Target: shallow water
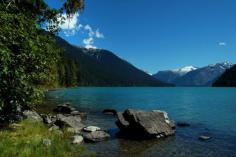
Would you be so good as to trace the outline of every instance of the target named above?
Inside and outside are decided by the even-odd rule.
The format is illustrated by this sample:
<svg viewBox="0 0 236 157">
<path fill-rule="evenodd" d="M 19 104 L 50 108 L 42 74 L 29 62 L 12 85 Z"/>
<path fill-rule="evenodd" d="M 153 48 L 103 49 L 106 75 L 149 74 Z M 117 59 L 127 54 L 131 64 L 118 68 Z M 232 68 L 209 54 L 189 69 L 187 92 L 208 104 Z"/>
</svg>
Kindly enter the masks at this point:
<svg viewBox="0 0 236 157">
<path fill-rule="evenodd" d="M 59 103 L 66 102 L 70 102 L 81 110 L 89 113 L 88 117 L 85 123 L 92 125 L 96 125 L 109 130 L 112 135 L 112 139 L 108 141 L 102 142 L 95 144 L 87 144 L 88 148 L 96 152 L 99 156 L 108 157 L 130 157 L 134 156 L 141 157 L 151 157 L 188 156 L 201 157 L 210 156 L 208 157 L 236 156 L 236 88 L 178 88 L 180 87 L 172 88 L 136 87 L 121 87 L 91 88 L 86 87 L 82 88 L 61 89 L 54 91 L 50 91 L 48 94 L 48 101 Z M 161 140 L 131 141 L 133 140 L 118 139 L 115 135 L 118 130 L 115 124 L 116 119 L 112 116 L 102 115 L 102 109 L 111 108 L 121 111 L 128 108 L 149 110 L 158 109 L 168 111 L 170 118 L 176 121 L 182 121 L 190 123 L 192 125 L 187 128 L 177 128 L 176 136 L 171 137 Z M 198 138 L 201 135 L 208 135 L 214 137 L 208 141 L 199 141 Z"/>
</svg>

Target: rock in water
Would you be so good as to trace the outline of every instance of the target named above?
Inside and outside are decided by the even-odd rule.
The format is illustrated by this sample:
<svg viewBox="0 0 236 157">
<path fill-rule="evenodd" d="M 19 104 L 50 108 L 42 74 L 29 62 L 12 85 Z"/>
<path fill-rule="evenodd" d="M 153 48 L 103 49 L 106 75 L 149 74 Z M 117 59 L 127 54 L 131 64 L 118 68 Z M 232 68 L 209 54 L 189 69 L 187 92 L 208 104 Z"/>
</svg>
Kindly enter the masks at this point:
<svg viewBox="0 0 236 157">
<path fill-rule="evenodd" d="M 56 105 L 58 106 L 54 109 L 53 110 L 54 112 L 59 113 L 65 114 L 69 114 L 74 111 L 75 111 L 77 110 L 68 103 L 65 104 L 61 105 Z"/>
<path fill-rule="evenodd" d="M 199 137 L 199 140 L 206 141 L 210 139 L 211 139 L 211 137 L 202 135 L 202 136 Z"/>
<path fill-rule="evenodd" d="M 158 110 L 150 111 L 142 111 L 140 110 L 126 109 L 123 114 L 119 113 L 117 114 L 118 120 L 116 123 L 119 128 L 125 133 L 128 133 L 129 135 L 136 136 L 136 138 L 159 138 L 168 136 L 176 134 L 175 133 L 175 127 L 174 123 L 170 121 L 166 112 Z"/>
<path fill-rule="evenodd" d="M 117 126 L 122 130 L 128 129 L 130 124 L 129 123 L 129 122 L 125 120 L 123 114 L 120 112 L 118 112 L 117 115 L 118 121 L 116 123 Z"/>
<path fill-rule="evenodd" d="M 25 110 L 24 112 L 23 110 L 23 115 L 26 119 L 30 119 L 35 121 L 42 122 L 43 120 L 41 116 L 36 112 L 35 111 Z"/>
<path fill-rule="evenodd" d="M 117 111 L 113 109 L 104 109 L 103 112 L 103 114 L 110 115 L 117 115 Z"/>
<path fill-rule="evenodd" d="M 91 142 L 98 142 L 106 140 L 110 138 L 110 135 L 104 131 L 93 131 L 95 132 L 87 133 L 83 135 L 86 141 Z"/>
<path fill-rule="evenodd" d="M 177 122 L 177 126 L 182 127 L 189 127 L 191 125 L 185 122 Z"/>
<path fill-rule="evenodd" d="M 85 127 L 83 130 L 87 132 L 92 132 L 101 130 L 101 128 L 94 126 L 87 126 L 89 127 Z"/>
</svg>

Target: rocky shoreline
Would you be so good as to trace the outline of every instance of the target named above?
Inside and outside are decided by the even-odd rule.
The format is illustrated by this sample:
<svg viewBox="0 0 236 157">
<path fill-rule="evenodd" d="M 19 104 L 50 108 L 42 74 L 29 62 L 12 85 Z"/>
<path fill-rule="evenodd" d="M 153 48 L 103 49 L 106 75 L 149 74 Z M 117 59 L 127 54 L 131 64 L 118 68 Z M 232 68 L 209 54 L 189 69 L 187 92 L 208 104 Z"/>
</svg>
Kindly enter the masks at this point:
<svg viewBox="0 0 236 157">
<path fill-rule="evenodd" d="M 110 139 L 111 137 L 107 131 L 97 126 L 86 126 L 83 122 L 86 118 L 88 113 L 80 112 L 69 103 L 66 103 L 61 105 L 57 105 L 53 110 L 54 114 L 40 114 L 35 111 L 29 110 L 23 111 L 23 115 L 24 119 L 30 119 L 34 121 L 45 123 L 48 127 L 48 131 L 57 130 L 63 133 L 63 129 L 73 133 L 73 139 L 71 143 L 75 144 L 79 144 L 85 142 L 98 142 Z M 119 134 L 118 132 L 117 137 L 121 136 L 127 138 L 144 139 L 157 138 L 155 139 L 163 138 L 175 134 L 175 125 L 173 121 L 170 121 L 166 112 L 157 110 L 151 111 L 145 111 L 129 109 L 126 110 L 122 113 L 112 109 L 107 109 L 103 111 L 103 114 L 116 116 L 117 118 L 116 124 L 120 129 Z"/>
<path fill-rule="evenodd" d="M 115 122 L 119 129 L 119 131 L 116 136 L 118 138 L 133 139 L 137 140 L 150 139 L 160 139 L 175 135 L 176 129 L 176 125 L 179 127 L 186 127 L 190 126 L 190 124 L 182 122 L 175 123 L 174 121 L 169 119 L 167 112 L 158 110 L 146 111 L 140 110 L 128 109 L 123 112 L 118 112 L 113 109 L 106 109 L 102 111 L 103 114 L 115 116 L 118 120 Z M 64 130 L 71 132 L 73 135 L 71 143 L 73 144 L 90 143 L 98 142 L 111 139 L 111 135 L 107 131 L 97 126 L 84 125 L 84 120 L 88 117 L 87 113 L 79 111 L 69 103 L 66 103 L 61 105 L 57 105 L 53 110 L 53 114 L 40 114 L 35 111 L 29 110 L 23 111 L 23 115 L 24 119 L 30 119 L 34 121 L 41 122 L 47 125 L 49 131 L 56 130 L 63 134 Z M 210 137 L 200 136 L 198 140 L 206 140 L 210 139 Z"/>
</svg>

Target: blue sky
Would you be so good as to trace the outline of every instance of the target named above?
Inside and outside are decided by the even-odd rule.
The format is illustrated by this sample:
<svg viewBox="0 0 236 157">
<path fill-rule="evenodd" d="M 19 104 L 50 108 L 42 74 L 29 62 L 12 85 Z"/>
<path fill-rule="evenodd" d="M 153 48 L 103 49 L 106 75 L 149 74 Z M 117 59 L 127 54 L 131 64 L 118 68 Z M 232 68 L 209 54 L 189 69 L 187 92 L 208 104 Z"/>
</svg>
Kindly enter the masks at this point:
<svg viewBox="0 0 236 157">
<path fill-rule="evenodd" d="M 159 70 L 174 69 L 188 65 L 192 65 L 200 67 L 213 63 L 225 61 L 236 63 L 236 0 L 85 0 L 85 11 L 77 15 L 62 26 L 62 30 L 60 34 L 66 40 L 75 45 L 101 48 L 110 50 L 117 55 L 143 70 L 151 73 L 155 73 Z M 60 0 L 45 0 L 50 6 L 57 7 L 60 5 Z"/>
</svg>

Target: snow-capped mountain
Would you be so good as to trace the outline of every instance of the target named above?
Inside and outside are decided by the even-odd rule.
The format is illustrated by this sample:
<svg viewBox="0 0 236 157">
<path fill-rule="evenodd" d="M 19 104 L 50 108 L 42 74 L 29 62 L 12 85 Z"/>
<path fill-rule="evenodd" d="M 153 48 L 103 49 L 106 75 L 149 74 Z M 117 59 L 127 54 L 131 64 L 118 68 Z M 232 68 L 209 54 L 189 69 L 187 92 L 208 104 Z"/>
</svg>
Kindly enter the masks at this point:
<svg viewBox="0 0 236 157">
<path fill-rule="evenodd" d="M 214 81 L 225 72 L 225 70 L 230 68 L 234 65 L 232 63 L 228 62 L 223 62 L 221 63 L 211 64 L 207 66 L 201 68 L 197 68 L 193 66 L 189 66 L 171 71 L 161 71 L 154 75 L 153 76 L 158 79 L 164 81 L 175 84 L 177 86 L 211 86 Z"/>
<path fill-rule="evenodd" d="M 176 73 L 180 73 L 178 74 L 183 75 L 189 72 L 197 69 L 197 67 L 191 66 L 185 66 L 185 67 L 173 70 L 172 71 Z"/>
<path fill-rule="evenodd" d="M 185 66 L 185 67 L 177 69 L 172 70 L 160 71 L 155 74 L 151 75 L 157 79 L 170 83 L 173 83 L 174 81 L 175 80 L 180 77 L 181 77 L 189 72 L 197 69 L 196 67 L 192 66 Z"/>
</svg>

